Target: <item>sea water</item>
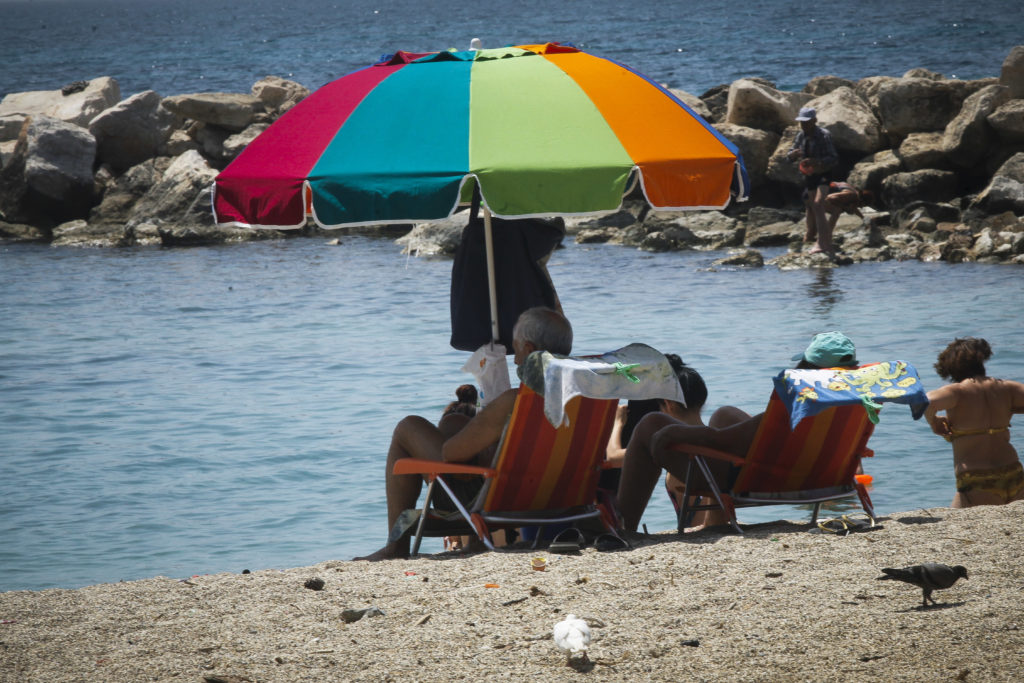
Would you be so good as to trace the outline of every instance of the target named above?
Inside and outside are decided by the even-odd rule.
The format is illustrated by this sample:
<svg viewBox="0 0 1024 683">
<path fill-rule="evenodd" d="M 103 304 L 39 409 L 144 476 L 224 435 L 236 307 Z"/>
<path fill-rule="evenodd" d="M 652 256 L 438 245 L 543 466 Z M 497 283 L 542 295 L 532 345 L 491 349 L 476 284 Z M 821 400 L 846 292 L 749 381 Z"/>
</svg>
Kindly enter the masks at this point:
<svg viewBox="0 0 1024 683">
<path fill-rule="evenodd" d="M 798 90 L 814 76 L 832 74 L 850 79 L 876 75 L 898 75 L 919 66 L 959 79 L 998 76 L 1001 62 L 1024 35 L 1024 15 L 1017 0 L 933 0 L 927 4 L 878 0 L 804 2 L 796 0 L 691 1 L 539 0 L 461 2 L 456 0 L 85 0 L 0 0 L 0 95 L 29 90 L 53 90 L 71 82 L 105 76 L 115 76 L 125 97 L 152 88 L 163 96 L 204 91 L 247 92 L 254 82 L 270 74 L 292 79 L 312 89 L 398 50 L 425 51 L 468 48 L 471 37 L 481 37 L 485 47 L 553 41 L 568 42 L 599 55 L 622 61 L 665 84 L 699 94 L 713 86 L 751 75 L 767 78 L 783 89 Z"/>
<path fill-rule="evenodd" d="M 0 254 L 0 590 L 69 587 L 125 579 L 298 566 L 363 554 L 380 547 L 386 534 L 383 464 L 392 427 L 406 413 L 437 419 L 458 385 L 472 379 L 459 370 L 468 355 L 448 347 L 450 260 L 407 257 L 387 238 L 347 237 L 337 246 L 312 238 L 195 249 L 81 250 L 7 244 Z M 651 254 L 613 245 L 578 245 L 568 239 L 548 265 L 566 312 L 574 325 L 577 353 L 599 353 L 637 341 L 680 355 L 704 375 L 710 390 L 708 409 L 731 403 L 752 413 L 764 409 L 774 376 L 819 330 L 842 329 L 855 338 L 862 361 L 900 359 L 916 365 L 927 389 L 941 386 L 931 367 L 938 352 L 955 336 L 984 335 L 996 350 L 988 370 L 997 377 L 1024 378 L 1021 307 L 1024 283 L 1019 267 L 966 264 L 868 263 L 830 270 L 710 269 L 715 252 Z M 887 406 L 870 444 L 877 454 L 864 468 L 876 478 L 870 493 L 880 513 L 948 505 L 954 490 L 950 447 L 904 406 Z M 671 505 L 659 488 L 642 521 L 653 531 L 674 527 Z M 776 507 L 742 511 L 741 520 L 808 519 L 808 510 Z"/>
<path fill-rule="evenodd" d="M 383 459 L 393 424 L 409 412 L 435 418 L 468 376 L 458 371 L 468 355 L 448 347 L 450 261 L 406 257 L 388 240 L 352 237 L 333 247 L 320 238 L 194 249 L 74 250 L 35 245 L 0 245 L 0 590 L 70 587 L 124 579 L 305 565 L 374 551 L 384 540 Z M 162 95 L 209 91 L 243 92 L 268 73 L 314 88 L 398 49 L 418 51 L 466 47 L 473 36 L 490 46 L 559 40 L 626 63 L 668 85 L 696 93 L 743 76 L 762 76 L 795 91 L 816 75 L 831 74 L 853 79 L 923 67 L 960 79 L 993 76 L 1024 33 L 1024 16 L 1014 0 L 935 1 L 926 6 L 885 1 L 800 3 L 790 0 L 717 3 L 589 0 L 515 3 L 413 0 L 0 0 L 0 93 L 55 89 L 73 81 L 113 75 L 125 96 L 153 88 Z M 941 384 L 930 368 L 937 352 L 956 335 L 984 335 L 996 349 L 989 370 L 996 376 L 1024 379 L 1019 267 L 883 262 L 809 271 L 707 269 L 716 253 L 648 254 L 610 245 L 579 246 L 569 241 L 549 265 L 565 309 L 575 327 L 578 353 L 599 353 L 637 340 L 681 355 L 704 375 L 710 388 L 709 409 L 729 403 L 757 413 L 767 402 L 771 378 L 818 331 L 841 328 L 854 337 L 864 360 L 904 359 L 916 364 L 928 388 Z M 876 478 L 871 494 L 881 513 L 949 504 L 953 480 L 949 447 L 900 406 L 887 407 L 870 444 L 879 455 L 864 466 Z M 659 489 L 643 520 L 652 531 L 673 528 L 672 508 Z M 741 519 L 807 518 L 806 509 L 770 508 L 742 512 Z"/>
</svg>

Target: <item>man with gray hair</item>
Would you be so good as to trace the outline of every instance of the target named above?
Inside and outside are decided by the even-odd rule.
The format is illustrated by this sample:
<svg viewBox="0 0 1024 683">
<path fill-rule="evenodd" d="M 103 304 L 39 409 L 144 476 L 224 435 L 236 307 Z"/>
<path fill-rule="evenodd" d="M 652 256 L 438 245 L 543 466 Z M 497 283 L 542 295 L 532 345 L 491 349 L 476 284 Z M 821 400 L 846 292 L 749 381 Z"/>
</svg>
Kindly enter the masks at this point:
<svg viewBox="0 0 1024 683">
<path fill-rule="evenodd" d="M 418 475 L 393 475 L 394 463 L 401 458 L 415 458 L 435 461 L 489 465 L 514 406 L 519 389 L 510 389 L 495 398 L 471 418 L 461 414 L 445 415 L 437 426 L 419 416 L 409 416 L 400 421 L 394 430 L 385 465 L 385 480 L 389 533 L 404 510 L 415 508 L 424 479 Z M 533 351 L 548 351 L 555 354 L 568 355 L 571 351 L 573 334 L 570 323 L 560 312 L 544 307 L 534 307 L 520 314 L 513 329 L 514 362 L 519 367 Z M 371 561 L 409 557 L 409 540 L 406 536 L 401 541 L 388 543 L 373 554 L 353 559 Z M 472 477 L 466 480 L 453 479 L 456 494 L 464 504 L 470 502 L 482 485 L 482 477 Z M 435 491 L 441 504 L 448 499 L 443 491 Z"/>
</svg>

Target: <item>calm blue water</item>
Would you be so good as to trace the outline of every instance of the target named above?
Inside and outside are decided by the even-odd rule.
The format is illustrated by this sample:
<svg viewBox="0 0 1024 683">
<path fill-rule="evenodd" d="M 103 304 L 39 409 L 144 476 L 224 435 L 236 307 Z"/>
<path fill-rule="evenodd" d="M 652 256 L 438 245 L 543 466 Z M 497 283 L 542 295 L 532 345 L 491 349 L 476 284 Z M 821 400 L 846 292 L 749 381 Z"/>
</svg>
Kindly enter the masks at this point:
<svg viewBox="0 0 1024 683">
<path fill-rule="evenodd" d="M 625 62 L 667 84 L 699 94 L 711 86 L 754 75 L 769 78 L 785 89 L 799 89 L 812 77 L 829 73 L 852 79 L 873 75 L 899 75 L 916 66 L 963 78 L 997 76 L 1004 57 L 1024 36 L 1024 15 L 1017 0 L 934 0 L 925 4 L 887 0 L 825 1 L 812 4 L 795 0 L 744 0 L 731 2 L 583 0 L 544 2 L 537 0 L 462 2 L 453 0 L 0 0 L 0 94 L 40 89 L 49 90 L 75 80 L 113 75 L 126 96 L 151 88 L 164 95 L 217 90 L 246 93 L 254 82 L 269 74 L 290 78 L 313 88 L 397 50 L 425 51 L 467 46 L 471 37 L 481 37 L 487 47 L 552 40 L 570 42 L 590 51 Z"/>
<path fill-rule="evenodd" d="M 317 239 L 186 250 L 79 251 L 27 245 L 0 245 L 0 590 L 70 587 L 123 579 L 303 565 L 360 554 L 378 548 L 385 534 L 382 463 L 392 424 L 409 412 L 435 417 L 466 376 L 458 371 L 467 355 L 447 348 L 449 262 L 406 258 L 388 241 L 353 237 L 337 248 Z M 465 47 L 474 35 L 491 45 L 561 39 L 627 63 L 664 82 L 696 93 L 741 76 L 759 75 L 792 89 L 825 72 L 853 78 L 925 67 L 964 79 L 997 75 L 1003 58 L 1024 33 L 1017 1 L 930 2 L 926 11 L 894 2 L 820 3 L 756 0 L 734 3 L 608 2 L 512 3 L 183 0 L 0 0 L 0 95 L 107 75 L 117 77 L 125 95 L 152 88 L 165 95 L 209 90 L 244 91 L 266 74 L 281 74 L 313 88 L 392 51 Z M 1020 268 L 937 264 L 868 264 L 822 272 L 706 272 L 709 254 L 648 255 L 615 246 L 568 246 L 551 263 L 552 276 L 576 331 L 578 353 L 597 353 L 639 340 L 680 354 L 704 374 L 711 389 L 709 409 L 729 402 L 756 413 L 766 402 L 772 376 L 818 330 L 840 328 L 855 336 L 864 359 L 903 358 L 916 364 L 929 387 L 939 385 L 930 368 L 937 352 L 955 335 L 985 335 L 996 349 L 992 374 L 1023 378 Z M 877 478 L 872 496 L 882 512 L 948 504 L 952 494 L 951 457 L 945 444 L 898 407 L 887 409 L 872 444 L 880 456 L 866 467 Z M 673 526 L 670 504 L 659 492 L 644 520 L 653 531 Z M 803 512 L 772 509 L 743 519 L 796 518 Z"/>
<path fill-rule="evenodd" d="M 0 589 L 68 587 L 126 579 L 305 565 L 360 554 L 378 548 L 385 534 L 382 466 L 391 428 L 403 414 L 418 413 L 434 418 L 468 376 L 458 371 L 467 355 L 447 347 L 450 261 L 405 258 L 389 240 L 352 237 L 336 248 L 314 239 L 185 250 L 79 250 L 8 244 L 0 254 Z M 992 375 L 1024 378 L 1020 301 L 1024 284 L 1019 267 L 901 263 L 866 264 L 819 272 L 707 271 L 714 254 L 688 253 L 651 255 L 615 246 L 569 245 L 553 257 L 549 270 L 576 331 L 577 353 L 603 352 L 637 340 L 680 354 L 702 372 L 710 388 L 709 408 L 732 403 L 752 412 L 762 410 L 771 389 L 770 379 L 816 331 L 839 328 L 856 338 L 861 359 L 907 359 L 917 366 L 927 387 L 940 386 L 930 367 L 938 351 L 956 335 L 983 335 L 995 347 Z M 879 455 L 865 466 L 877 479 L 871 495 L 882 513 L 949 504 L 953 490 L 951 451 L 903 406 L 886 408 L 872 444 Z M 659 491 L 643 520 L 652 531 L 673 527 L 671 506 Z M 769 508 L 740 516 L 747 521 L 804 517 L 803 511 Z"/>
</svg>

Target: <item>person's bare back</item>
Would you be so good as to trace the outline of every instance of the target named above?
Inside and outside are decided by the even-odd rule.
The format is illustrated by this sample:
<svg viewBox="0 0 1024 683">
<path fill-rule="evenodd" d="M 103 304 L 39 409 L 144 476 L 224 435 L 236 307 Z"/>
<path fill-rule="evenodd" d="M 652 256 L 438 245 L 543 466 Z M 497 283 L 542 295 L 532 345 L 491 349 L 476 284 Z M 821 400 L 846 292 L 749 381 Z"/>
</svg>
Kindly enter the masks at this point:
<svg viewBox="0 0 1024 683">
<path fill-rule="evenodd" d="M 988 377 L 983 364 L 991 357 L 991 349 L 985 340 L 974 338 L 955 339 L 940 355 L 935 367 L 940 376 L 954 382 L 928 393 L 929 404 L 925 415 L 932 430 L 952 443 L 957 490 L 952 507 L 964 507 L 983 504 L 1001 504 L 1024 499 L 1024 469 L 1010 440 L 1010 420 L 1013 414 L 1024 412 L 1024 384 Z"/>
</svg>

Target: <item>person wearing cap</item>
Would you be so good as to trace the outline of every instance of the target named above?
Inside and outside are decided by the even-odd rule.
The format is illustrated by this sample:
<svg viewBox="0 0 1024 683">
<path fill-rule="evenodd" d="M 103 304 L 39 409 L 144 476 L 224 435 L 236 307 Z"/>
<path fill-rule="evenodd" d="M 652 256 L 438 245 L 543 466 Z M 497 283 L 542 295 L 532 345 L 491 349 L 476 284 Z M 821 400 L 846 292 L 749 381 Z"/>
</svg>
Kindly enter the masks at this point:
<svg viewBox="0 0 1024 683">
<path fill-rule="evenodd" d="M 741 457 L 745 457 L 760 425 L 764 412 L 751 416 L 737 407 L 727 406 L 718 410 L 708 426 L 687 424 L 665 413 L 656 412 L 647 414 L 636 426 L 626 448 L 617 496 L 624 532 L 635 532 L 663 469 L 681 481 L 685 481 L 690 458 L 670 447 L 680 444 L 709 447 Z M 843 332 L 831 331 L 815 335 L 806 349 L 792 358 L 800 369 L 815 369 L 837 367 L 856 367 L 858 363 L 855 345 Z M 720 460 L 709 464 L 716 479 L 723 485 L 729 475 L 730 467 Z M 727 522 L 724 513 L 717 511 L 708 513 L 703 526 L 716 526 Z"/>
<path fill-rule="evenodd" d="M 817 240 L 810 253 L 833 252 L 832 233 L 826 215 L 826 198 L 829 193 L 830 171 L 838 163 L 839 158 L 830 134 L 825 128 L 818 126 L 816 110 L 810 107 L 803 107 L 799 112 L 796 118 L 801 127 L 787 156 L 790 161 L 799 161 L 800 170 L 805 176 L 804 200 L 806 212 L 806 226 L 805 241 Z"/>
<path fill-rule="evenodd" d="M 855 346 L 852 340 L 842 332 L 836 331 L 818 333 L 812 338 L 811 342 L 804 351 L 792 357 L 792 361 L 798 361 L 796 369 L 817 369 L 839 367 L 849 368 L 858 366 Z"/>
</svg>

